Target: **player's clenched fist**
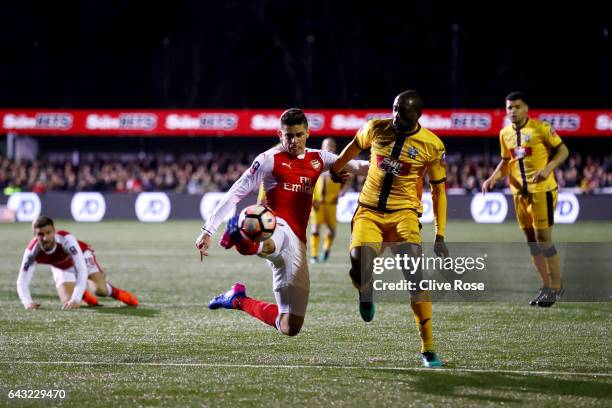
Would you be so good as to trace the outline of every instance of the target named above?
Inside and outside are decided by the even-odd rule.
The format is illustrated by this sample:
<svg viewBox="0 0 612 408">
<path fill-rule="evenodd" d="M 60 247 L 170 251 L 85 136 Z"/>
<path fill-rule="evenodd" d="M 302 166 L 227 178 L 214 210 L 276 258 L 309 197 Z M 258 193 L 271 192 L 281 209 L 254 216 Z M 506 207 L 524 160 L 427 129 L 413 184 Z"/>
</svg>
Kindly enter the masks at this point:
<svg viewBox="0 0 612 408">
<path fill-rule="evenodd" d="M 207 248 L 209 247 L 211 235 L 207 232 L 203 230 L 201 234 L 200 234 L 196 240 L 195 245 L 197 249 L 198 249 L 200 253 L 201 259 L 202 260 L 204 256 L 208 256 Z"/>
</svg>

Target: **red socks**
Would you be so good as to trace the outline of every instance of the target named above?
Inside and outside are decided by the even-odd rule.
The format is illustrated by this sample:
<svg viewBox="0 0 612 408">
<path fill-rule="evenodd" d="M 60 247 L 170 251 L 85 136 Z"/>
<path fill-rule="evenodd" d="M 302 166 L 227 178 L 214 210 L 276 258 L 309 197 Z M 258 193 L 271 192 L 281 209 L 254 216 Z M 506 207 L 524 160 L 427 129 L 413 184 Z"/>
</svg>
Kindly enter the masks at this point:
<svg viewBox="0 0 612 408">
<path fill-rule="evenodd" d="M 116 287 L 112 287 L 112 291 L 111 296 L 112 297 L 130 306 L 137 306 L 139 302 L 136 296 L 130 292 Z"/>
<path fill-rule="evenodd" d="M 98 301 L 97 298 L 86 290 L 85 289 L 82 300 L 90 306 L 96 306 L 98 305 Z"/>
<path fill-rule="evenodd" d="M 276 320 L 279 314 L 277 305 L 273 303 L 269 303 L 251 298 L 245 297 L 236 299 L 236 305 L 237 309 L 240 309 L 263 322 L 271 326 L 276 328 Z"/>
</svg>

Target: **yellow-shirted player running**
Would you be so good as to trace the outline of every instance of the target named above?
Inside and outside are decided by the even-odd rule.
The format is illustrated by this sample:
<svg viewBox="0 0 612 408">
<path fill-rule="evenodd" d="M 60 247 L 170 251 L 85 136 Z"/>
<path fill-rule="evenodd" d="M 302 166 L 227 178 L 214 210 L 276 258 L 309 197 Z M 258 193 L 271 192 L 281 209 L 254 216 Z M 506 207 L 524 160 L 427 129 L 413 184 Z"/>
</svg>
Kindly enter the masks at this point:
<svg viewBox="0 0 612 408">
<path fill-rule="evenodd" d="M 314 188 L 313 195 L 313 205 L 310 219 L 311 225 L 310 247 L 311 263 L 324 262 L 328 260 L 331 248 L 335 235 L 336 225 L 337 221 L 336 217 L 338 198 L 348 187 L 348 183 L 342 184 L 334 182 L 328 172 L 324 172 L 319 178 Z M 323 140 L 321 149 L 332 153 L 336 153 L 336 144 L 333 138 L 327 138 Z M 323 225 L 327 227 L 327 233 L 323 245 L 323 254 L 319 261 L 319 248 L 321 228 Z"/>
<path fill-rule="evenodd" d="M 569 155 L 569 151 L 556 132 L 548 123 L 528 117 L 528 106 L 524 94 L 520 92 L 512 92 L 506 98 L 506 110 L 512 123 L 500 131 L 501 160 L 494 172 L 483 184 L 482 190 L 485 194 L 503 177 L 509 175 L 509 182 L 513 195 L 519 227 L 523 230 L 529 246 L 533 262 L 540 276 L 542 287 L 536 296 L 529 304 L 533 306 L 548 307 L 553 305 L 561 291 L 560 258 L 552 242 L 552 229 L 558 189 L 553 170 L 564 162 Z"/>
<path fill-rule="evenodd" d="M 423 176 L 428 172 L 431 185 L 435 219 L 436 239 L 434 250 L 437 256 L 449 256 L 444 240 L 446 219 L 445 168 L 445 149 L 441 140 L 432 132 L 420 126 L 418 122 L 422 108 L 422 99 L 416 91 L 401 92 L 393 102 L 393 119 L 370 120 L 359 130 L 355 137 L 343 151 L 332 168 L 333 173 L 337 173 L 347 162 L 366 149 L 371 148 L 369 172 L 359 198 L 359 205 L 352 221 L 351 250 L 351 279 L 359 291 L 359 310 L 364 321 L 371 321 L 376 313 L 372 297 L 372 270 L 374 260 L 381 252 L 383 242 L 392 243 L 397 253 L 419 258 L 422 253 L 419 217 L 422 211 L 421 197 L 423 184 Z M 427 367 L 435 367 L 443 365 L 435 352 L 432 330 L 432 306 L 430 294 L 426 291 L 411 292 L 411 305 L 421 340 L 422 364 Z"/>
</svg>

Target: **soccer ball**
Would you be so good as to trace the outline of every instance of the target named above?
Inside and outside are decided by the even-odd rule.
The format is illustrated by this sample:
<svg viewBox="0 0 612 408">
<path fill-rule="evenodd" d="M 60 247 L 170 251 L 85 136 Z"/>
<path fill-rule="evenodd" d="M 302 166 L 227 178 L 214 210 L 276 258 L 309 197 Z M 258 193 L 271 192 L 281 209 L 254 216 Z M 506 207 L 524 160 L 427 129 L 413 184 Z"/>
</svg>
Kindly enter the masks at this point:
<svg viewBox="0 0 612 408">
<path fill-rule="evenodd" d="M 238 223 L 242 236 L 257 242 L 263 241 L 271 237 L 276 226 L 276 218 L 273 212 L 264 205 L 256 204 L 246 207 L 240 214 Z"/>
</svg>

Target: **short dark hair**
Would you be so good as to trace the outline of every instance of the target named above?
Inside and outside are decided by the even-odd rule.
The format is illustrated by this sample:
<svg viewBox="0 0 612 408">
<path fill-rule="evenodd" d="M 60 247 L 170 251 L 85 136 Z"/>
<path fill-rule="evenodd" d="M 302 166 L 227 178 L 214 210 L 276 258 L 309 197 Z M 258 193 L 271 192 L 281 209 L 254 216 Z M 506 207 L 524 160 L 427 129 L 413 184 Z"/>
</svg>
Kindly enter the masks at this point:
<svg viewBox="0 0 612 408">
<path fill-rule="evenodd" d="M 301 109 L 295 108 L 286 109 L 282 114 L 280 118 L 280 125 L 290 126 L 299 125 L 303 124 L 308 129 L 308 124 L 307 117 Z"/>
<path fill-rule="evenodd" d="M 50 217 L 44 216 L 39 216 L 38 218 L 33 221 L 32 226 L 33 229 L 40 228 L 50 225 L 54 227 L 54 223 L 52 219 Z"/>
<path fill-rule="evenodd" d="M 526 104 L 528 104 L 527 99 L 524 93 L 520 91 L 513 91 L 507 95 L 505 99 L 511 101 L 521 100 Z"/>
</svg>

